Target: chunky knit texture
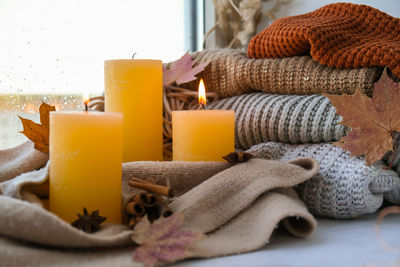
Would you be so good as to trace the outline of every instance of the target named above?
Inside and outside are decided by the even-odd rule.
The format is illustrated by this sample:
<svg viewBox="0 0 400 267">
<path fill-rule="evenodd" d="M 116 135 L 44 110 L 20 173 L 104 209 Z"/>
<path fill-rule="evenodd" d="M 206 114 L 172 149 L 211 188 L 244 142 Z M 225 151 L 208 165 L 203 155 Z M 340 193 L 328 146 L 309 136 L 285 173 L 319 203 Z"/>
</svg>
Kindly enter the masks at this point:
<svg viewBox="0 0 400 267">
<path fill-rule="evenodd" d="M 286 58 L 280 59 L 248 59 L 244 53 L 238 50 L 222 49 L 199 51 L 191 56 L 196 63 L 209 63 L 205 70 L 197 76 L 204 79 L 207 90 L 217 92 L 219 97 L 227 97 L 257 91 L 280 94 L 291 94 L 306 95 L 322 93 L 339 94 L 345 93 L 349 94 L 353 93 L 355 89 L 359 89 L 366 94 L 371 95 L 374 81 L 380 77 L 382 70 L 377 68 L 335 69 L 320 64 L 308 56 Z M 196 91 L 198 87 L 198 80 L 182 86 Z"/>
<path fill-rule="evenodd" d="M 384 198 L 390 202 L 396 204 L 400 204 L 400 178 L 393 170 L 384 170 L 382 161 L 370 166 L 366 166 L 364 158 L 360 157 L 350 157 L 349 153 L 338 147 L 328 144 L 289 145 L 275 142 L 269 142 L 254 146 L 248 151 L 259 157 L 269 159 L 279 159 L 287 161 L 297 157 L 313 157 L 320 165 L 320 172 L 316 176 L 300 185 L 297 190 L 302 199 L 313 214 L 326 217 L 331 217 L 341 219 L 357 217 L 361 215 L 375 212 L 382 204 Z"/>
<path fill-rule="evenodd" d="M 271 141 L 275 141 L 294 144 L 299 143 L 314 143 L 336 141 L 346 134 L 346 127 L 338 124 L 341 120 L 341 116 L 336 114 L 334 108 L 328 98 L 321 95 L 303 95 L 299 96 L 295 95 L 280 95 L 260 93 L 252 93 L 223 99 L 210 103 L 206 109 L 226 109 L 235 111 L 235 146 L 238 148 L 247 149 L 254 145 L 265 142 Z"/>
<path fill-rule="evenodd" d="M 344 68 L 374 66 L 388 66 L 396 76 L 400 76 L 400 19 L 392 17 L 387 14 L 368 6 L 345 3 L 334 3 L 303 15 L 287 17 L 278 20 L 251 39 L 248 48 L 248 58 L 278 58 L 309 54 L 320 63 L 333 67 Z"/>
<path fill-rule="evenodd" d="M 347 127 L 339 124 L 341 120 L 341 116 L 337 114 L 329 99 L 321 95 L 300 96 L 292 95 L 276 95 L 261 93 L 253 93 L 222 99 L 211 103 L 206 107 L 209 109 L 226 109 L 235 111 L 235 147 L 242 149 L 247 149 L 254 145 L 270 141 L 274 141 L 292 144 L 303 143 L 311 143 L 330 142 L 337 141 L 341 138 L 346 135 Z M 395 157 L 392 163 L 392 168 L 400 175 L 400 152 L 398 152 Z M 382 160 L 389 166 L 392 159 L 393 152 L 388 152 Z M 394 144 L 398 146 L 397 151 L 400 151 L 400 134 L 397 134 Z"/>
</svg>

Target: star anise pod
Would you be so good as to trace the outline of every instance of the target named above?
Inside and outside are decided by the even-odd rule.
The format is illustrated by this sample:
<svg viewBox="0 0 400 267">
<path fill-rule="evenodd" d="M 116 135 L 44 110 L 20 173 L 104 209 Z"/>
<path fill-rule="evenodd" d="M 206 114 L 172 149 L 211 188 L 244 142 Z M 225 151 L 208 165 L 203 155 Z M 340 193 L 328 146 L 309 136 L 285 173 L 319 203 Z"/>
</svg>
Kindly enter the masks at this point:
<svg viewBox="0 0 400 267">
<path fill-rule="evenodd" d="M 99 215 L 99 211 L 98 210 L 94 211 L 89 215 L 88 211 L 84 207 L 83 209 L 83 213 L 82 215 L 78 213 L 77 212 L 78 219 L 71 223 L 71 225 L 88 233 L 92 233 L 100 229 L 101 228 L 100 224 L 106 220 L 106 217 L 103 217 Z"/>
<path fill-rule="evenodd" d="M 227 161 L 231 163 L 240 163 L 245 162 L 253 158 L 253 155 L 250 153 L 245 152 L 241 151 L 237 151 L 239 152 L 232 152 L 225 156 L 223 158 Z"/>
</svg>

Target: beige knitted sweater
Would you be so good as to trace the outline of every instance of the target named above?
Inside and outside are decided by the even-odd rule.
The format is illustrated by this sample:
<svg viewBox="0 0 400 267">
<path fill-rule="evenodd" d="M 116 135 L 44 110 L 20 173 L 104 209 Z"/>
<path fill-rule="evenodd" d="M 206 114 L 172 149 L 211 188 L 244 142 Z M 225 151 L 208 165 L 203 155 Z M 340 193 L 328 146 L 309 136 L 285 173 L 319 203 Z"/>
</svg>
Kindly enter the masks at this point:
<svg viewBox="0 0 400 267">
<path fill-rule="evenodd" d="M 345 69 L 334 68 L 328 67 L 318 63 L 308 56 L 300 56 L 278 59 L 251 59 L 247 58 L 245 53 L 237 50 L 223 49 L 201 51 L 192 55 L 193 59 L 197 64 L 207 62 L 209 63 L 205 70 L 197 76 L 204 79 L 207 90 L 217 92 L 218 96 L 222 98 L 257 91 L 276 94 L 289 94 L 306 95 L 323 93 L 338 94 L 346 93 L 351 94 L 355 89 L 359 89 L 366 94 L 371 95 L 374 81 L 378 79 L 382 73 L 382 69 L 373 67 Z M 181 87 L 197 90 L 199 80 L 184 85 Z"/>
</svg>

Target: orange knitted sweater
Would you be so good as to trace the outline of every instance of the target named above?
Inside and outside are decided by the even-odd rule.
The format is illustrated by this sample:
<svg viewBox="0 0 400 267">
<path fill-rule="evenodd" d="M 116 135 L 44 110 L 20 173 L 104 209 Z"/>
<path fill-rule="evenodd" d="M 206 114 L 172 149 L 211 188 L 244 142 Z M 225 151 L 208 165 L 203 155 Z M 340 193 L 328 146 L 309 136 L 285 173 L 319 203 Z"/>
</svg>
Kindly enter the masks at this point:
<svg viewBox="0 0 400 267">
<path fill-rule="evenodd" d="M 342 68 L 373 66 L 388 66 L 394 74 L 400 77 L 400 20 L 369 6 L 346 3 L 335 3 L 323 7 L 307 14 L 282 18 L 276 21 L 250 40 L 247 53 L 249 58 L 277 58 L 309 54 L 317 61 L 328 66 Z"/>
</svg>

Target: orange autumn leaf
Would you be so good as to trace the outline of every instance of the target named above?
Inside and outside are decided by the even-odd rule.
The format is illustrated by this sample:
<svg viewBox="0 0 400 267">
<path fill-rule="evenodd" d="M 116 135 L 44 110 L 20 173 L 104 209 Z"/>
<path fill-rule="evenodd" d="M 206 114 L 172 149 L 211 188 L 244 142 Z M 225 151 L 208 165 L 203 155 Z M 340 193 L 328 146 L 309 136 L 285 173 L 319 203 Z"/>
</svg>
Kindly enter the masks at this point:
<svg viewBox="0 0 400 267">
<path fill-rule="evenodd" d="M 49 154 L 49 121 L 50 111 L 56 111 L 55 106 L 52 106 L 43 102 L 39 107 L 40 119 L 40 124 L 36 123 L 31 120 L 23 118 L 19 116 L 23 126 L 23 130 L 21 133 L 25 135 L 29 139 L 34 142 L 34 148 L 39 151 Z"/>
<path fill-rule="evenodd" d="M 341 124 L 345 125 L 351 128 L 347 135 L 334 144 L 346 150 L 351 152 L 351 156 L 366 155 L 366 164 L 370 165 L 379 160 L 389 151 L 393 151 L 393 139 L 392 134 L 395 132 L 400 132 L 400 84 L 395 82 L 387 76 L 386 69 L 379 80 L 375 84 L 372 98 L 362 94 L 360 90 L 356 90 L 353 95 L 337 95 L 323 94 L 329 98 L 335 108 L 337 113 L 343 117 Z"/>
</svg>

